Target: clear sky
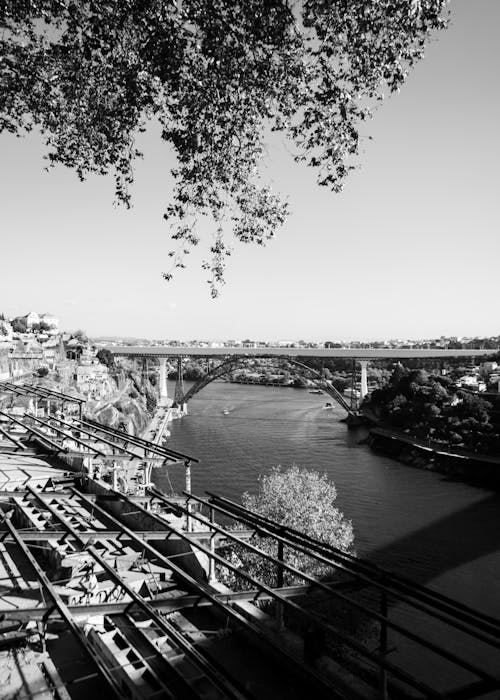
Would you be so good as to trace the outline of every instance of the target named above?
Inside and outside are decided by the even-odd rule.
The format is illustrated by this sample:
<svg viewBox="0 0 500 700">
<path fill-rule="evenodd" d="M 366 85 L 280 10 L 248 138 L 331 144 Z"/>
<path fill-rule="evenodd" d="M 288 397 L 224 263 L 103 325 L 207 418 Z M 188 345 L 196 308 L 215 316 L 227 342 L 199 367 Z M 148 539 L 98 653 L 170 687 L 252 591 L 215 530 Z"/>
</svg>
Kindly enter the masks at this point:
<svg viewBox="0 0 500 700">
<path fill-rule="evenodd" d="M 399 94 L 385 101 L 365 130 L 374 140 L 366 142 L 360 169 L 351 176 L 342 195 L 316 187 L 313 172 L 295 165 L 279 140 L 270 144 L 268 168 L 276 189 L 289 194 L 292 213 L 286 225 L 265 248 L 236 244 L 220 299 L 211 300 L 198 254 L 188 257 L 188 268 L 167 284 L 160 274 L 170 266 L 167 253 L 172 247 L 162 215 L 169 198 L 171 154 L 152 128 L 144 137 L 145 160 L 137 165 L 133 210 L 113 207 L 113 178 L 93 178 L 82 184 L 65 168 L 45 173 L 40 140 L 34 135 L 19 140 L 10 135 L 0 135 L 0 310 L 10 315 L 35 311 L 57 314 L 64 329 L 85 328 L 90 335 L 123 335 L 154 338 L 361 339 L 500 334 L 498 303 L 500 292 L 499 196 L 500 139 L 499 134 L 500 0 L 451 0 L 451 27 L 437 36 Z"/>
</svg>

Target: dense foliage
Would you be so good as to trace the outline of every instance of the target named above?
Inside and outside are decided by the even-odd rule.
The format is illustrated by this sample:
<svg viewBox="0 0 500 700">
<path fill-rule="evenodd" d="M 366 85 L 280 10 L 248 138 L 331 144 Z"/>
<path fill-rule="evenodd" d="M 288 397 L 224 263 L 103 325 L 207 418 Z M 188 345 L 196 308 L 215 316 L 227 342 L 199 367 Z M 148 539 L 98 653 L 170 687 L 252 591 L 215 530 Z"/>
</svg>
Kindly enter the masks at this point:
<svg viewBox="0 0 500 700">
<path fill-rule="evenodd" d="M 96 356 L 100 363 L 106 365 L 110 369 L 114 368 L 114 356 L 111 352 L 105 348 L 100 348 L 96 354 Z"/>
<path fill-rule="evenodd" d="M 453 381 L 446 376 L 430 375 L 424 370 L 410 370 L 399 365 L 394 371 L 388 383 L 384 388 L 376 390 L 369 397 L 365 405 L 369 409 L 384 423 L 406 431 L 419 438 L 430 439 L 451 445 L 463 447 L 475 452 L 497 454 L 500 450 L 500 425 L 498 411 L 493 403 L 465 390 L 457 389 Z"/>
<path fill-rule="evenodd" d="M 161 137 L 173 147 L 177 161 L 170 166 L 175 180 L 173 198 L 165 213 L 180 248 L 172 252 L 173 267 L 184 267 L 184 255 L 199 242 L 197 219 L 207 214 L 214 223 L 209 259 L 205 264 L 214 296 L 223 277 L 225 257 L 231 253 L 223 231 L 230 226 L 237 240 L 263 244 L 285 220 L 288 204 L 275 194 L 263 178 L 259 167 L 265 152 L 265 133 L 270 129 L 281 132 L 290 140 L 296 160 L 316 169 L 318 183 L 338 192 L 359 154 L 362 136 L 360 127 L 384 92 L 398 90 L 413 64 L 422 57 L 430 33 L 446 26 L 442 13 L 447 0 L 306 0 L 293 4 L 284 0 L 77 0 L 5 0 L 0 6 L 0 129 L 16 133 L 37 128 L 44 134 L 48 163 L 70 166 L 82 179 L 90 173 L 115 173 L 117 199 L 129 205 L 134 162 L 140 156 L 135 139 L 151 118 L 161 125 Z"/>
<path fill-rule="evenodd" d="M 259 477 L 259 488 L 257 494 L 253 495 L 246 493 L 242 495 L 242 505 L 266 517 L 298 530 L 345 551 L 352 550 L 354 538 L 352 525 L 335 505 L 337 494 L 334 484 L 329 481 L 326 475 L 321 475 L 317 472 L 294 466 L 284 470 L 279 467 L 272 468 L 271 474 Z M 276 566 L 271 562 L 267 562 L 243 547 L 230 545 L 228 549 L 233 560 L 239 563 L 241 570 L 271 585 L 276 585 Z M 285 562 L 310 574 L 318 576 L 330 573 L 316 561 L 302 554 L 292 552 L 289 548 L 285 550 Z M 221 568 L 219 574 L 223 581 L 233 588 L 248 587 L 241 579 L 227 570 Z M 277 556 L 277 544 L 263 536 L 252 539 L 253 544 L 268 553 Z M 304 582 L 298 577 L 294 577 L 290 572 L 285 572 L 284 579 L 286 585 Z"/>
</svg>

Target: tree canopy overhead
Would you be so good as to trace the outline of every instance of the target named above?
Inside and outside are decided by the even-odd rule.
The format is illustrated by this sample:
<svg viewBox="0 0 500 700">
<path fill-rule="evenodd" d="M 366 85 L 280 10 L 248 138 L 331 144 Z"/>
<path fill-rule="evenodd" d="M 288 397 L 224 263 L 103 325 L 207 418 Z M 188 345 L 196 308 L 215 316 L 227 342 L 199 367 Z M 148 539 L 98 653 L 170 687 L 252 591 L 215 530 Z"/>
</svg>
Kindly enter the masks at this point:
<svg viewBox="0 0 500 700">
<path fill-rule="evenodd" d="M 213 296 L 223 280 L 225 260 L 231 249 L 223 233 L 230 228 L 237 240 L 263 244 L 285 220 L 288 207 L 263 178 L 259 168 L 264 152 L 267 129 L 282 132 L 292 144 L 296 160 L 316 169 L 318 183 L 339 192 L 360 151 L 360 127 L 384 92 L 398 90 L 412 65 L 421 58 L 430 33 L 445 26 L 443 11 L 447 0 L 272 0 L 4 0 L 0 7 L 0 129 L 16 133 L 37 128 L 44 134 L 49 164 L 65 164 L 84 178 L 91 173 L 114 173 L 117 199 L 129 206 L 134 161 L 141 156 L 135 140 L 150 119 L 159 121 L 162 138 L 172 146 L 177 158 L 169 166 L 175 181 L 173 196 L 164 213 L 179 248 L 171 252 L 172 268 L 163 275 L 169 280 L 173 268 L 184 266 L 184 256 L 199 242 L 198 219 L 206 214 L 214 224 L 206 264 Z"/>
</svg>

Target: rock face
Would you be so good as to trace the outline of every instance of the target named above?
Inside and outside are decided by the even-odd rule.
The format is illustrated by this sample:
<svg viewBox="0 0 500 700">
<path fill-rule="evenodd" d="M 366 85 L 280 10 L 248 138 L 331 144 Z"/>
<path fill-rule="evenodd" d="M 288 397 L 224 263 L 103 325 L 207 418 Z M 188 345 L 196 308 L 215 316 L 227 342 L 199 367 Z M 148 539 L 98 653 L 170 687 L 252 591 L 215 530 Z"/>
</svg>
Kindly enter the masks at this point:
<svg viewBox="0 0 500 700">
<path fill-rule="evenodd" d="M 144 381 L 141 375 L 128 369 L 117 372 L 113 372 L 106 378 L 100 400 L 87 400 L 84 410 L 87 416 L 105 425 L 123 430 L 133 435 L 140 435 L 148 425 L 156 408 L 156 393 L 154 388 L 148 380 Z M 80 393 L 71 378 L 69 377 L 64 380 L 54 378 L 42 380 L 40 384 L 52 389 L 85 398 L 85 395 Z"/>
<path fill-rule="evenodd" d="M 132 398 L 129 396 L 122 396 L 119 400 L 95 411 L 93 415 L 94 419 L 108 426 L 123 430 L 133 435 L 138 435 L 143 432 L 149 422 L 151 417 L 146 408 L 144 397 Z"/>
<path fill-rule="evenodd" d="M 156 407 L 156 394 L 149 381 L 144 382 L 139 374 L 129 371 L 127 373 L 116 378 L 116 390 L 110 397 L 108 402 L 97 404 L 92 411 L 92 417 L 105 425 L 123 430 L 134 435 L 139 435 L 144 431 L 151 419 Z"/>
</svg>

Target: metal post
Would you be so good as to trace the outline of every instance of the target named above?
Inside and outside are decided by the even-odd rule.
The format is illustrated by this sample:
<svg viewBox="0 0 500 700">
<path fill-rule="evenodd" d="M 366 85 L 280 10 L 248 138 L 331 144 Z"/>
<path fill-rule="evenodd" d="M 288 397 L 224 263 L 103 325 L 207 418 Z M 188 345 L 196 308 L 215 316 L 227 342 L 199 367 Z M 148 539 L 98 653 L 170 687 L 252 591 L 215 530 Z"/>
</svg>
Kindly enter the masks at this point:
<svg viewBox="0 0 500 700">
<path fill-rule="evenodd" d="M 209 567 L 208 582 L 212 583 L 216 582 L 215 567 L 215 561 L 214 557 L 210 555 L 209 562 Z M 215 554 L 215 533 L 212 529 L 211 533 L 210 544 L 210 551 L 213 556 Z M 213 523 L 215 522 L 215 515 L 214 508 L 210 506 L 210 522 Z"/>
<path fill-rule="evenodd" d="M 388 631 L 386 621 L 381 621 L 380 632 L 380 639 L 379 646 L 380 656 L 385 659 L 388 647 Z M 379 682 L 380 700 L 387 700 L 388 696 L 387 691 L 387 672 L 385 668 L 380 667 L 379 678 Z M 381 590 L 381 599 L 380 614 L 385 618 L 387 618 L 388 612 L 388 596 L 386 590 Z"/>
<path fill-rule="evenodd" d="M 284 545 L 282 541 L 278 541 L 278 552 L 277 556 L 278 560 L 276 572 L 276 585 L 280 590 L 284 585 L 284 569 L 282 563 L 284 560 Z M 278 631 L 282 631 L 284 628 L 283 609 L 283 605 L 281 601 L 276 601 L 276 613 L 275 613 L 277 628 Z"/>
<path fill-rule="evenodd" d="M 190 462 L 185 462 L 185 490 L 189 495 L 191 492 L 191 471 Z M 189 496 L 186 503 L 187 509 L 187 513 L 186 526 L 187 532 L 191 532 L 191 526 L 192 524 L 190 515 L 191 511 L 191 504 Z"/>
<path fill-rule="evenodd" d="M 357 402 L 355 396 L 356 372 L 356 360 L 354 357 L 352 361 L 351 382 L 351 399 L 350 401 L 351 411 L 357 410 Z"/>
</svg>

